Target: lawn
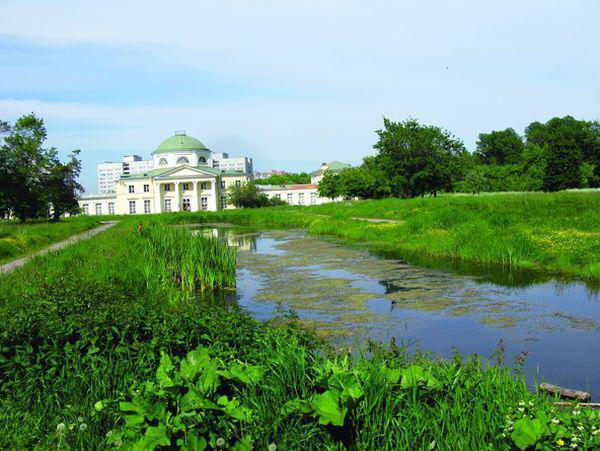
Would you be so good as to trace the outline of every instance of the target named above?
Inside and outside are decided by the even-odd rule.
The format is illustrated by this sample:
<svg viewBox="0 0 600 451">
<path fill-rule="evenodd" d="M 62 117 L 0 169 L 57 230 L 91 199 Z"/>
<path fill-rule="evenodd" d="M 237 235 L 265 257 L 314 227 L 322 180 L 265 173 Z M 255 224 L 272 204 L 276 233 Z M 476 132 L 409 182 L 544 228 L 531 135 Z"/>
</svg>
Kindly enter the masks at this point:
<svg viewBox="0 0 600 451">
<path fill-rule="evenodd" d="M 4 377 L 0 390 L 0 448 L 39 448 L 94 449 L 112 446 L 139 449 L 172 448 L 195 449 L 482 449 L 507 449 L 537 445 L 549 448 L 600 446 L 600 420 L 594 412 L 582 409 L 557 410 L 546 397 L 528 391 L 522 378 L 503 365 L 502 349 L 489 361 L 458 356 L 445 362 L 427 355 L 411 356 L 398 346 L 373 344 L 359 352 L 335 350 L 298 325 L 291 313 L 271 323 L 258 323 L 236 306 L 232 291 L 235 253 L 219 241 L 164 227 L 185 215 L 165 215 L 157 217 L 125 218 L 114 228 L 64 250 L 40 257 L 0 279 L 0 371 Z M 140 220 L 144 227 L 141 234 L 136 231 Z"/>
<path fill-rule="evenodd" d="M 600 281 L 600 192 L 560 193 L 497 194 L 491 195 L 448 195 L 435 198 L 393 199 L 333 203 L 307 207 L 274 207 L 250 210 L 233 210 L 215 213 L 175 215 L 172 221 L 228 221 L 254 225 L 259 227 L 306 228 L 310 234 L 328 235 L 368 246 L 373 251 L 399 256 L 421 264 L 470 264 L 473 271 L 484 268 L 513 270 L 518 269 L 540 272 L 553 277 L 577 278 L 596 283 Z M 371 223 L 354 218 L 382 218 L 396 222 Z"/>
<path fill-rule="evenodd" d="M 6 262 L 43 248 L 77 233 L 93 228 L 99 225 L 98 218 L 87 216 L 81 216 L 77 217 L 65 218 L 56 223 L 48 221 L 33 222 L 23 224 L 11 221 L 0 221 L 0 263 Z"/>
</svg>

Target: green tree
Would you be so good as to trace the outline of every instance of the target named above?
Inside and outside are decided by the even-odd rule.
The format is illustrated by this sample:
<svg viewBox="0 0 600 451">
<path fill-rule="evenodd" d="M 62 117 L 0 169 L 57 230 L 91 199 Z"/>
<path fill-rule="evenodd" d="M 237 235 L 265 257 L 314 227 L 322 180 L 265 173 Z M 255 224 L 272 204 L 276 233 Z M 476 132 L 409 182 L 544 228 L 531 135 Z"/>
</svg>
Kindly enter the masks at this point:
<svg viewBox="0 0 600 451">
<path fill-rule="evenodd" d="M 376 156 L 377 164 L 389 182 L 390 194 L 399 197 L 413 197 L 429 193 L 435 196 L 440 191 L 451 191 L 456 179 L 455 175 L 461 173 L 461 157 L 466 151 L 463 143 L 447 131 L 435 126 L 421 125 L 413 118 L 397 124 L 384 117 L 384 129 L 376 131 L 380 140 L 373 146 L 378 152 Z"/>
<path fill-rule="evenodd" d="M 600 136 L 597 124 L 578 120 L 570 116 L 566 116 L 562 118 L 556 117 L 543 124 L 539 122 L 534 122 L 527 127 L 525 133 L 528 144 L 535 144 L 545 149 L 546 155 L 546 168 L 543 185 L 543 189 L 550 191 L 581 187 L 582 177 L 582 165 L 585 160 L 593 164 L 600 154 Z"/>
<path fill-rule="evenodd" d="M 268 177 L 262 179 L 258 179 L 254 180 L 254 183 L 260 185 L 277 185 L 300 184 L 306 184 L 310 183 L 310 175 L 304 171 L 300 173 L 280 174 L 274 174 Z"/>
<path fill-rule="evenodd" d="M 53 155 L 50 161 L 50 165 L 45 177 L 45 185 L 52 212 L 52 219 L 57 222 L 64 213 L 75 213 L 79 210 L 78 201 L 78 195 L 83 191 L 83 187 L 77 182 L 81 169 L 81 162 L 76 158 L 80 150 L 76 150 L 70 154 L 68 163 L 62 163 L 57 157 L 57 155 Z"/>
<path fill-rule="evenodd" d="M 479 139 L 477 143 L 477 148 L 475 155 L 483 164 L 496 164 L 500 165 L 509 164 L 517 164 L 521 162 L 523 152 L 525 146 L 523 140 L 515 130 L 509 127 L 505 130 L 479 134 Z"/>
<path fill-rule="evenodd" d="M 267 195 L 260 191 L 260 190 L 256 184 L 248 182 L 242 184 L 239 186 L 232 186 L 228 188 L 227 195 L 228 202 L 229 204 L 239 208 L 255 208 L 267 206 L 269 202 Z"/>
<path fill-rule="evenodd" d="M 340 173 L 336 173 L 329 171 L 325 171 L 323 177 L 320 181 L 317 188 L 319 196 L 331 199 L 334 199 L 343 196 L 341 182 Z"/>
</svg>

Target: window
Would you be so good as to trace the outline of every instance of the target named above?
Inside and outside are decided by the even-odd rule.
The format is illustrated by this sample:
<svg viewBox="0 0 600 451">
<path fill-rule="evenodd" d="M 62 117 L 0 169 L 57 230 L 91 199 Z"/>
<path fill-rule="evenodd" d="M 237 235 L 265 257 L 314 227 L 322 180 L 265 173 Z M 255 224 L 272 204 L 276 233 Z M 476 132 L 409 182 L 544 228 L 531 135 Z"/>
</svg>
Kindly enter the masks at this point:
<svg viewBox="0 0 600 451">
<path fill-rule="evenodd" d="M 310 194 L 310 202 L 312 205 L 316 204 L 316 192 L 315 194 L 314 192 Z"/>
<path fill-rule="evenodd" d="M 149 188 L 149 184 L 144 184 L 143 186 L 143 190 L 144 192 L 148 192 L 150 191 Z"/>
<path fill-rule="evenodd" d="M 182 186 L 183 191 L 188 191 L 189 189 L 189 183 L 183 183 Z"/>
<path fill-rule="evenodd" d="M 168 162 L 166 158 L 161 158 L 159 161 L 159 165 L 162 166 L 168 165 Z"/>
<path fill-rule="evenodd" d="M 220 208 L 224 210 L 227 204 L 227 197 L 225 196 L 221 196 L 220 201 L 221 199 L 221 203 Z"/>
<path fill-rule="evenodd" d="M 129 214 L 136 214 L 136 201 L 134 200 L 130 200 L 129 203 Z"/>
<path fill-rule="evenodd" d="M 288 204 L 292 204 L 293 202 L 293 193 L 288 193 L 287 196 L 287 202 Z"/>
<path fill-rule="evenodd" d="M 242 186 L 241 185 L 241 181 L 240 180 L 236 180 L 235 182 L 235 186 L 238 187 Z"/>
<path fill-rule="evenodd" d="M 180 165 L 181 164 L 185 164 L 189 163 L 189 160 L 185 156 L 181 156 L 176 160 L 176 164 Z"/>
<path fill-rule="evenodd" d="M 167 212 L 171 212 L 171 199 L 165 199 L 164 202 L 164 211 Z"/>
<path fill-rule="evenodd" d="M 96 203 L 95 206 L 95 214 L 98 215 L 102 215 L 102 204 L 100 203 Z"/>
<path fill-rule="evenodd" d="M 87 204 L 83 204 L 82 208 L 83 210 L 83 214 L 85 215 L 89 215 L 89 205 Z"/>
<path fill-rule="evenodd" d="M 150 214 L 151 212 L 151 201 L 147 199 L 145 200 L 144 201 L 144 213 L 146 214 Z"/>
<path fill-rule="evenodd" d="M 190 198 L 186 198 L 188 197 L 182 199 L 182 205 L 183 211 L 191 211 L 191 202 Z"/>
<path fill-rule="evenodd" d="M 206 158 L 202 156 L 201 157 L 200 156 L 198 160 L 199 162 L 200 163 L 206 163 Z"/>
<path fill-rule="evenodd" d="M 304 193 L 299 193 L 298 196 L 298 204 L 300 205 L 304 205 Z"/>
<path fill-rule="evenodd" d="M 200 187 L 202 190 L 207 189 L 207 182 L 200 182 Z"/>
<path fill-rule="evenodd" d="M 171 184 L 165 184 L 164 187 L 164 191 L 166 192 L 170 192 L 171 190 Z"/>
<path fill-rule="evenodd" d="M 115 204 L 111 202 L 111 203 L 108 204 L 108 211 L 109 215 L 114 215 L 115 213 Z"/>
<path fill-rule="evenodd" d="M 281 198 L 281 194 L 275 194 L 273 197 L 280 200 Z"/>
<path fill-rule="evenodd" d="M 226 188 L 226 183 L 223 179 L 221 182 L 221 188 L 224 189 Z"/>
<path fill-rule="evenodd" d="M 201 210 L 208 210 L 208 198 L 206 197 L 201 197 Z"/>
<path fill-rule="evenodd" d="M 134 185 L 129 185 L 128 188 L 128 192 L 130 193 L 134 193 L 135 189 L 134 190 Z"/>
</svg>

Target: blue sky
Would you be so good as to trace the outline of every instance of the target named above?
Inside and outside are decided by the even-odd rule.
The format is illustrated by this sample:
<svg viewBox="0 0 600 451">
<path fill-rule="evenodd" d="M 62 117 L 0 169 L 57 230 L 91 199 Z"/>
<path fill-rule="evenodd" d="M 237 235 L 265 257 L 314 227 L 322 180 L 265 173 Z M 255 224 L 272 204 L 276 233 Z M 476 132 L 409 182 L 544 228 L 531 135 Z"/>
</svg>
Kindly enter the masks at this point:
<svg viewBox="0 0 600 451">
<path fill-rule="evenodd" d="M 137 153 L 146 156 L 175 130 L 186 130 L 214 151 L 254 157 L 256 169 L 313 170 L 323 161 L 340 160 L 356 164 L 371 151 L 383 115 L 397 121 L 411 117 L 449 129 L 472 150 L 478 133 L 511 127 L 521 131 L 530 122 L 568 114 L 587 119 L 600 118 L 600 28 L 600 3 L 596 0 L 512 0 L 330 1 L 149 1 L 28 1 L 0 0 L 0 119 L 12 121 L 22 114 L 33 111 L 46 120 L 50 143 L 65 153 L 74 148 L 82 148 L 83 183 L 90 192 L 95 190 L 95 164 L 105 160 L 119 160 L 123 154 Z"/>
</svg>

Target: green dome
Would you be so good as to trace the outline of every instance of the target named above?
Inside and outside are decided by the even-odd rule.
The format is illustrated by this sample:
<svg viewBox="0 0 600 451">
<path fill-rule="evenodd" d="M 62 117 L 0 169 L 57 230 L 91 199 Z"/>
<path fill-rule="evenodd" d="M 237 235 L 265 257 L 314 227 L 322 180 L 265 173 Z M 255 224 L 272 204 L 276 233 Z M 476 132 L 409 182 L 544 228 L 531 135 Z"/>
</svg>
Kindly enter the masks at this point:
<svg viewBox="0 0 600 451">
<path fill-rule="evenodd" d="M 168 138 L 159 145 L 153 153 L 164 153 L 182 151 L 188 151 L 201 150 L 208 151 L 209 149 L 201 142 L 195 138 L 187 136 L 185 132 L 176 132 L 174 136 Z"/>
</svg>

